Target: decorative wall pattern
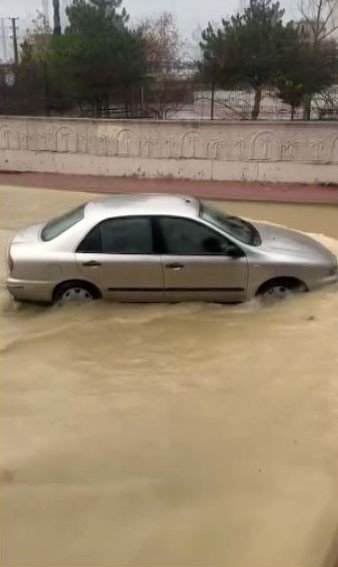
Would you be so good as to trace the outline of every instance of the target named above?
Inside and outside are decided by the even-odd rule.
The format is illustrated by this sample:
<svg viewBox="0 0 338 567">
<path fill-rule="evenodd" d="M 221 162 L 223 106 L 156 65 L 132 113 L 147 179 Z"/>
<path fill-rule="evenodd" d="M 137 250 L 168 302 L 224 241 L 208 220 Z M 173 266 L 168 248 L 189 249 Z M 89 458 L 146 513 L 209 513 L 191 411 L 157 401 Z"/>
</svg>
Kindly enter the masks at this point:
<svg viewBox="0 0 338 567">
<path fill-rule="evenodd" d="M 131 158 L 166 159 L 182 160 L 187 159 L 220 161 L 253 162 L 300 162 L 338 164 L 338 128 L 324 124 L 319 127 L 310 124 L 297 127 L 297 125 L 271 124 L 266 125 L 253 123 L 233 124 L 226 123 L 213 126 L 207 123 L 192 125 L 182 123 L 124 122 L 108 122 L 102 126 L 102 121 L 19 119 L 12 118 L 4 120 L 0 126 L 0 150 L 50 152 Z"/>
</svg>

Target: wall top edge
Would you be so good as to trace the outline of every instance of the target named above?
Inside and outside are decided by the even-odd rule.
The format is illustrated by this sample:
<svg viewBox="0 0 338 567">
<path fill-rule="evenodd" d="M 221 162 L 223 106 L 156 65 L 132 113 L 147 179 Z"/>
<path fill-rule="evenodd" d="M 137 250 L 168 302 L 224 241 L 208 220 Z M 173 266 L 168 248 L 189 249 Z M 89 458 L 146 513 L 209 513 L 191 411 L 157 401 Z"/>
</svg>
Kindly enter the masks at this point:
<svg viewBox="0 0 338 567">
<path fill-rule="evenodd" d="M 205 119 L 201 120 L 181 120 L 177 119 L 173 120 L 141 119 L 103 119 L 85 118 L 63 117 L 29 116 L 0 115 L 0 126 L 2 121 L 12 121 L 16 120 L 23 121 L 40 122 L 44 121 L 53 122 L 65 122 L 95 124 L 101 123 L 106 125 L 109 124 L 115 125 L 119 124 L 140 125 L 154 125 L 158 126 L 163 125 L 178 125 L 195 127 L 208 126 L 215 127 L 217 126 L 230 127 L 234 126 L 239 127 L 270 127 L 281 126 L 289 128 L 295 127 L 299 128 L 320 127 L 332 127 L 336 128 L 338 133 L 338 121 L 307 121 L 259 120 L 255 121 L 249 120 L 236 121 L 210 120 Z"/>
</svg>

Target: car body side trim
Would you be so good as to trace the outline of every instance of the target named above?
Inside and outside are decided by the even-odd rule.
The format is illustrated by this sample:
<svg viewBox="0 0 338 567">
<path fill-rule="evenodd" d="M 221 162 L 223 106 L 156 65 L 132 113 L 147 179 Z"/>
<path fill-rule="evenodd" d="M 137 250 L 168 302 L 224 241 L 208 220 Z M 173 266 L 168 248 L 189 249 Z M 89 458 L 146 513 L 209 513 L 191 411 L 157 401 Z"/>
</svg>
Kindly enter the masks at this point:
<svg viewBox="0 0 338 567">
<path fill-rule="evenodd" d="M 108 291 L 112 292 L 116 291 L 117 292 L 163 292 L 161 291 L 168 292 L 182 291 L 185 292 L 199 292 L 203 291 L 210 292 L 241 292 L 245 291 L 245 288 L 234 288 L 230 287 L 224 288 L 218 287 L 214 288 L 208 288 L 204 287 L 200 288 L 182 287 L 166 288 L 138 288 L 134 287 L 130 288 L 129 287 L 125 288 L 115 288 L 111 287 L 113 288 L 108 288 Z"/>
</svg>

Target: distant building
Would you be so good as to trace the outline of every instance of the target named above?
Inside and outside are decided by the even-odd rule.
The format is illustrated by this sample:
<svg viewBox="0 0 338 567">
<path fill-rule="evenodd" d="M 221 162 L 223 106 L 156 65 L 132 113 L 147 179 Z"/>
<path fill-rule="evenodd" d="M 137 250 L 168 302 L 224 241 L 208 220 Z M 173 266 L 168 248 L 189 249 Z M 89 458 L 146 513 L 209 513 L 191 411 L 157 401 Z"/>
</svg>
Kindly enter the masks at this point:
<svg viewBox="0 0 338 567">
<path fill-rule="evenodd" d="M 332 22 L 333 20 L 333 23 L 336 28 L 333 34 L 333 35 L 337 42 L 338 40 L 338 0 L 334 0 L 335 4 L 334 12 Z"/>
<path fill-rule="evenodd" d="M 66 13 L 66 8 L 70 5 L 72 4 L 72 0 L 61 0 L 60 5 L 60 14 L 61 26 L 63 33 L 65 29 L 69 24 L 69 21 L 67 16 Z"/>
<path fill-rule="evenodd" d="M 8 60 L 8 37 L 7 28 L 5 20 L 5 18 L 1 18 L 0 23 L 0 33 L 1 37 L 0 50 L 0 62 L 7 62 Z"/>
<path fill-rule="evenodd" d="M 295 22 L 295 26 L 299 33 L 301 37 L 305 40 L 310 41 L 312 42 L 315 38 L 315 31 L 318 25 L 317 22 L 312 22 L 305 19 Z M 322 33 L 325 34 L 326 30 L 327 29 L 323 28 Z M 321 25 L 320 23 L 319 26 Z"/>
<path fill-rule="evenodd" d="M 313 41 L 315 37 L 315 30 L 320 29 L 322 36 L 327 36 L 338 41 L 338 0 L 324 0 L 324 5 L 322 14 L 322 18 L 324 21 L 317 22 L 315 19 L 311 21 L 304 19 L 295 22 L 295 26 L 301 36 L 308 40 Z M 329 14 L 330 10 L 330 17 L 326 18 Z"/>
</svg>

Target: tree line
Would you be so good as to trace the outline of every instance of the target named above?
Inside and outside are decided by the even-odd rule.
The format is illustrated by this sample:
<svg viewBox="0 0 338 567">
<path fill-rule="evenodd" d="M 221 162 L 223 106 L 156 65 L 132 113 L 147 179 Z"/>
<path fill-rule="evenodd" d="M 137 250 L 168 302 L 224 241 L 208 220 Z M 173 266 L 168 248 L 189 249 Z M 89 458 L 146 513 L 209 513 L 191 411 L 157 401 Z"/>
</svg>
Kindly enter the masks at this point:
<svg viewBox="0 0 338 567">
<path fill-rule="evenodd" d="M 338 49 L 332 33 L 337 29 L 331 0 L 307 0 L 306 6 L 301 5 L 302 18 L 298 24 L 286 21 L 284 12 L 279 3 L 272 0 L 249 0 L 242 11 L 216 25 L 209 24 L 201 33 L 198 56 L 189 61 L 188 72 L 182 73 L 182 45 L 174 16 L 166 12 L 131 25 L 121 0 L 74 0 L 66 9 L 68 24 L 65 30 L 61 30 L 58 0 L 53 0 L 54 17 L 52 30 L 43 15 L 38 13 L 21 46 L 20 61 L 16 69 L 16 84 L 6 91 L 6 103 L 17 100 L 16 113 L 41 112 L 41 105 L 46 113 L 84 113 L 89 106 L 94 116 L 111 117 L 122 111 L 124 117 L 132 116 L 132 109 L 137 107 L 146 116 L 165 118 L 181 105 L 191 103 L 197 86 L 203 84 L 211 93 L 211 107 L 216 89 L 250 90 L 255 94 L 250 117 L 256 120 L 260 114 L 263 89 L 272 89 L 276 97 L 290 106 L 292 119 L 297 108 L 304 107 L 304 119 L 310 118 L 312 98 L 336 83 L 338 74 Z"/>
</svg>

